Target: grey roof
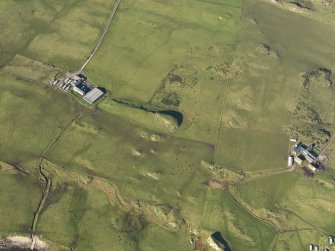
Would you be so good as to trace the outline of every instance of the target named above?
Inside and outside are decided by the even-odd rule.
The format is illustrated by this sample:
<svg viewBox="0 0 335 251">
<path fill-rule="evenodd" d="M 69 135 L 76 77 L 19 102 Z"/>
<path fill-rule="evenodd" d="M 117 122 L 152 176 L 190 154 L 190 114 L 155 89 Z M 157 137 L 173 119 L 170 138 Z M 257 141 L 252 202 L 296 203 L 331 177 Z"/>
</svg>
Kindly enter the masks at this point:
<svg viewBox="0 0 335 251">
<path fill-rule="evenodd" d="M 308 162 L 311 163 L 315 160 L 314 159 L 307 155 L 305 157 Z"/>
<path fill-rule="evenodd" d="M 104 92 L 99 89 L 97 87 L 95 88 L 86 94 L 83 98 L 83 99 L 91 104 L 93 104 L 95 102 L 104 95 Z"/>
<path fill-rule="evenodd" d="M 305 150 L 304 149 L 303 154 L 308 162 L 312 162 L 317 158 L 307 150 Z"/>
<path fill-rule="evenodd" d="M 302 150 L 302 149 L 301 145 L 297 145 L 299 146 L 295 147 L 293 151 L 297 154 L 301 152 Z"/>
</svg>

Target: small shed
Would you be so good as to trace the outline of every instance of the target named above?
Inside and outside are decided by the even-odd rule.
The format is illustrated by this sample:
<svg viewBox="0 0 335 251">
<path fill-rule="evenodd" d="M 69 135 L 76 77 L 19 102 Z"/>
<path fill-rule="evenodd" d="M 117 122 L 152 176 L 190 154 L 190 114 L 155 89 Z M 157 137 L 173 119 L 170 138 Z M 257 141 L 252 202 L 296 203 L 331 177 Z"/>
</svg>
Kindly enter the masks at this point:
<svg viewBox="0 0 335 251">
<path fill-rule="evenodd" d="M 314 251 L 319 251 L 319 246 L 316 245 L 314 248 Z"/>
<path fill-rule="evenodd" d="M 294 160 L 298 165 L 301 165 L 304 160 L 303 156 L 299 155 L 300 156 L 296 156 L 295 155 Z"/>
<path fill-rule="evenodd" d="M 317 171 L 316 167 L 312 164 L 310 162 L 310 165 L 309 163 L 307 167 L 312 171 L 315 172 Z"/>
<path fill-rule="evenodd" d="M 314 247 L 314 245 L 312 244 L 309 245 L 309 250 L 312 251 L 313 251 Z"/>
<path fill-rule="evenodd" d="M 335 241 L 333 236 L 329 235 L 328 240 L 329 240 L 329 244 L 332 245 L 333 245 Z"/>
<path fill-rule="evenodd" d="M 290 155 L 288 157 L 288 167 L 292 167 L 294 163 L 294 157 Z"/>
</svg>

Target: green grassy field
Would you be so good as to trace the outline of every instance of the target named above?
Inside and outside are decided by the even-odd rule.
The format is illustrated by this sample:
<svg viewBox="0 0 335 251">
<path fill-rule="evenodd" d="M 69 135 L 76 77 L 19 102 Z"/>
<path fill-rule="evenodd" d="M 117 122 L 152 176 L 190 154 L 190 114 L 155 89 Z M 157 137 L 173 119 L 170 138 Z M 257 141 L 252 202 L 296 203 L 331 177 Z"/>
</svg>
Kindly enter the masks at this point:
<svg viewBox="0 0 335 251">
<path fill-rule="evenodd" d="M 233 1 L 227 0 L 223 2 L 216 1 L 208 2 L 197 1 L 163 2 L 144 0 L 140 1 L 126 1 L 122 2 L 115 20 L 112 24 L 111 29 L 101 47 L 87 68 L 87 73 L 94 81 L 111 90 L 113 96 L 135 102 L 151 103 L 180 110 L 185 113 L 185 122 L 187 128 L 178 135 L 213 143 L 218 129 L 222 96 L 224 85 L 219 69 L 224 68 L 225 64 L 231 60 L 235 43 L 238 21 L 241 14 L 242 1 Z M 177 81 L 172 80 L 174 75 Z M 211 107 L 210 112 L 206 107 Z"/>
<path fill-rule="evenodd" d="M 1 107 L 0 114 L 1 123 L 0 128 L 1 139 L 0 152 L 0 160 L 11 163 L 18 163 L 25 160 L 39 157 L 56 137 L 81 109 L 73 101 L 66 97 L 58 94 L 53 90 L 40 84 L 24 80 L 4 73 L 0 73 L 1 84 L 2 88 L 0 94 L 0 103 Z"/>
<path fill-rule="evenodd" d="M 266 177 L 248 182 L 240 186 L 236 191 L 241 200 L 245 202 L 249 207 L 254 209 L 256 214 L 268 219 L 275 223 L 280 227 L 286 229 L 302 229 L 309 228 L 318 231 L 322 229 L 328 232 L 334 232 L 333 223 L 335 219 L 333 213 L 335 202 L 329 194 L 334 188 L 333 180 L 334 172 L 332 171 L 318 175 L 315 179 L 307 178 L 300 172 L 281 174 L 270 177 Z M 257 192 L 257 196 L 252 196 Z"/>
<path fill-rule="evenodd" d="M 27 45 L 37 34 L 46 30 L 53 19 L 57 14 L 65 5 L 62 1 L 53 1 L 51 5 L 49 1 L 43 0 L 29 0 L 25 1 L 2 1 L 0 4 L 0 20 L 2 24 L 2 31 L 0 37 L 0 56 L 1 54 L 0 65 L 2 66 L 6 65 L 11 58 L 20 51 L 23 51 Z"/>
<path fill-rule="evenodd" d="M 44 32 L 39 33 L 28 45 L 23 54 L 28 57 L 32 58 L 36 60 L 70 70 L 75 71 L 79 69 L 91 51 L 92 51 L 102 32 L 102 28 L 106 23 L 114 3 L 114 1 L 100 0 L 82 0 L 78 1 L 70 0 L 72 1 L 67 1 L 62 11 L 58 13 L 55 19 Z"/>
<path fill-rule="evenodd" d="M 228 241 L 230 245 L 235 250 L 267 250 L 271 243 L 276 233 L 267 225 L 258 221 L 240 207 L 228 192 L 223 192 L 219 190 L 208 190 L 206 194 L 206 200 L 204 207 L 202 218 L 202 224 L 204 228 L 212 232 L 220 230 L 222 234 Z"/>
<path fill-rule="evenodd" d="M 305 89 L 303 75 L 321 68 L 334 72 L 334 46 L 335 32 L 332 3 L 327 7 L 320 1 L 312 1 L 316 10 L 309 12 L 291 12 L 287 6 L 262 0 L 186 1 L 123 0 L 103 42 L 85 71 L 92 82 L 108 89 L 108 97 L 95 106 L 83 105 L 83 101 L 45 84 L 55 76 L 80 68 L 102 34 L 115 1 L 99 0 L 77 0 L 65 1 L 28 0 L 24 1 L 4 1 L 0 3 L 0 19 L 3 29 L 0 38 L 0 82 L 0 160 L 29 171 L 24 175 L 16 172 L 15 168 L 0 161 L 1 204 L 0 209 L 0 235 L 27 235 L 43 192 L 44 184 L 38 170 L 39 158 L 44 158 L 42 165 L 51 181 L 51 187 L 35 231 L 56 250 L 195 250 L 208 250 L 207 238 L 218 230 L 234 250 L 307 250 L 309 242 L 325 247 L 328 233 L 334 234 L 335 201 L 332 196 L 335 186 L 335 142 L 329 145 L 327 170 L 308 179 L 300 168 L 293 170 L 286 169 L 289 138 L 287 127 L 311 125 L 329 130 L 332 137 L 334 118 L 334 91 L 332 86 L 323 86 L 317 81 Z M 179 129 L 171 130 L 177 121 L 138 109 L 142 106 L 183 112 L 184 121 Z M 308 107 L 301 113 L 293 114 L 303 99 Z M 112 98 L 129 101 L 129 106 L 114 102 Z"/>
<path fill-rule="evenodd" d="M 309 248 L 309 244 L 311 243 L 315 245 L 318 245 L 320 249 L 324 248 L 329 247 L 328 243 L 328 239 L 327 235 L 323 235 L 316 231 L 304 230 L 303 231 L 299 231 L 297 232 L 280 234 L 277 241 L 275 246 L 275 250 L 308 250 Z"/>
<path fill-rule="evenodd" d="M 49 84 L 51 80 L 64 74 L 64 70 L 48 65 L 42 63 L 20 55 L 15 55 L 13 58 L 3 69 L 4 72 L 12 74 L 12 75 L 21 77 L 42 83 Z"/>
<path fill-rule="evenodd" d="M 292 15 L 290 11 L 285 11 L 273 5 L 260 2 L 256 4 L 251 4 L 247 1 L 246 6 L 247 11 L 241 26 L 238 45 L 233 65 L 241 69 L 242 73 L 237 76 L 231 83 L 225 104 L 221 130 L 216 156 L 216 161 L 225 166 L 249 171 L 263 169 L 285 168 L 288 143 L 288 135 L 284 135 L 284 128 L 291 125 L 288 111 L 294 110 L 298 98 L 302 92 L 302 74 L 319 66 L 326 67 L 333 71 L 333 63 L 334 55 L 329 53 L 331 49 L 331 43 L 323 38 L 328 36 L 329 30 L 335 30 L 332 26 L 323 24 L 299 15 Z M 306 97 L 312 100 L 311 104 L 319 109 L 322 115 L 329 117 L 330 106 L 332 91 L 328 90 L 313 90 Z M 285 32 L 281 27 L 286 27 Z M 264 45 L 268 46 L 265 50 Z"/>
<path fill-rule="evenodd" d="M 0 163 L 0 183 L 1 191 L 7 191 L 0 194 L 1 205 L 0 208 L 0 219 L 1 221 L 0 236 L 6 235 L 17 234 L 27 236 L 29 236 L 32 222 L 33 214 L 36 210 L 39 201 L 41 196 L 42 186 L 34 175 L 24 175 L 15 171 L 15 169 L 11 166 Z"/>
<path fill-rule="evenodd" d="M 124 120 L 119 119 L 105 112 L 101 112 L 95 115 L 77 121 L 68 131 L 50 154 L 50 159 L 54 162 L 63 166 L 67 169 L 78 171 L 107 178 L 111 180 L 118 186 L 121 191 L 125 191 L 133 198 L 141 198 L 144 200 L 164 200 L 165 196 L 169 196 L 176 197 L 184 186 L 188 186 L 188 182 L 199 172 L 204 172 L 201 168 L 200 164 L 202 160 L 209 161 L 212 153 L 211 146 L 199 143 L 157 134 L 145 129 L 133 125 Z M 143 184 L 142 189 L 138 191 L 137 186 Z M 205 175 L 200 183 L 206 180 Z"/>
</svg>

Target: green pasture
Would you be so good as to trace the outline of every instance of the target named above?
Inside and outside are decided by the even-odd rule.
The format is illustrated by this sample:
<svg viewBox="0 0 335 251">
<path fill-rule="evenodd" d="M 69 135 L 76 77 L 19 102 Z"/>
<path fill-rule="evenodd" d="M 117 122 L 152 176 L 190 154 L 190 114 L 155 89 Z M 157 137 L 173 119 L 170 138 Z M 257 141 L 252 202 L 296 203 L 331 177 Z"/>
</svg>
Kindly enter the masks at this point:
<svg viewBox="0 0 335 251">
<path fill-rule="evenodd" d="M 328 241 L 328 236 L 324 234 L 320 234 L 319 232 L 311 230 L 303 230 L 301 231 L 297 231 L 285 233 L 281 233 L 279 236 L 275 246 L 274 245 L 274 250 L 309 250 L 309 245 L 312 244 L 317 245 L 319 246 L 319 250 L 323 250 L 323 248 L 329 248 Z"/>
<path fill-rule="evenodd" d="M 245 7 L 245 12 L 239 34 L 239 40 L 233 65 L 242 71 L 231 83 L 224 108 L 221 131 L 215 160 L 222 165 L 249 171 L 285 167 L 285 162 L 288 144 L 288 136 L 283 133 L 285 128 L 291 124 L 288 112 L 294 110 L 298 98 L 303 93 L 302 86 L 302 74 L 318 67 L 324 67 L 333 71 L 334 55 L 329 53 L 332 47 L 330 40 L 324 39 L 333 27 L 281 9 L 272 4 L 247 1 Z M 314 88 L 307 96 L 315 107 L 319 107 L 322 115 L 330 117 L 331 105 L 327 105 L 332 99 L 332 90 L 321 90 Z M 264 45 L 268 46 L 268 50 L 264 49 Z"/>
<path fill-rule="evenodd" d="M 149 224 L 144 230 L 141 234 L 141 238 L 138 246 L 139 250 L 144 251 L 153 251 L 160 250 L 164 251 L 175 250 L 183 250 L 188 251 L 194 250 L 194 245 L 189 243 L 190 234 L 185 231 L 181 231 L 173 233 L 169 232 L 162 228 L 156 225 Z"/>
<path fill-rule="evenodd" d="M 30 229 L 33 219 L 33 215 L 36 210 L 42 193 L 43 185 L 37 178 L 32 175 L 25 174 L 25 175 L 16 172 L 14 167 L 7 167 L 2 164 L 0 166 L 0 185 L 1 191 L 0 198 L 1 202 L 0 207 L 0 222 L 1 220 L 0 236 L 14 234 L 30 236 Z"/>
<path fill-rule="evenodd" d="M 330 194 L 335 187 L 333 182 L 334 174 L 333 170 L 326 173 L 320 173 L 312 179 L 305 176 L 300 172 L 296 172 L 276 175 L 253 180 L 242 185 L 236 190 L 240 198 L 252 208 L 259 211 L 266 209 L 279 218 L 279 222 L 286 228 L 303 228 L 308 226 L 313 228 L 318 227 L 330 233 L 334 231 L 333 224 L 335 220 L 333 212 L 335 205 L 335 201 Z M 268 214 L 270 221 L 271 219 L 270 214 Z M 293 218 L 287 216 L 294 216 Z"/>
<path fill-rule="evenodd" d="M 115 1 L 101 0 L 84 0 L 76 1 L 72 0 L 66 2 L 64 7 L 55 17 L 52 23 L 44 31 L 39 33 L 29 44 L 23 54 L 38 61 L 73 71 L 78 70 L 94 48 L 108 19 Z"/>
<path fill-rule="evenodd" d="M 236 129 L 228 128 L 222 130 L 219 144 L 216 155 L 216 162 L 229 169 L 240 172 L 242 171 L 255 172 L 265 170 L 285 168 L 287 165 L 288 141 L 289 137 L 279 130 L 273 132 L 264 130 L 248 129 Z"/>
<path fill-rule="evenodd" d="M 173 106 L 184 113 L 187 128 L 178 135 L 207 142 L 214 143 L 219 126 L 221 102 L 223 96 L 225 83 L 215 69 L 222 67 L 232 59 L 235 42 L 238 21 L 241 13 L 242 1 L 187 1 L 175 2 L 171 1 L 161 2 L 146 0 L 139 1 L 123 1 L 106 37 L 101 47 L 86 69 L 87 74 L 97 83 L 109 89 L 114 97 L 126 99 L 132 102 L 150 103 L 166 107 Z M 184 80 L 184 83 L 170 83 L 171 74 L 175 75 Z M 177 101 L 169 101 L 173 95 Z"/>
<path fill-rule="evenodd" d="M 167 134 L 170 132 L 175 130 L 174 128 L 178 127 L 176 121 L 170 116 L 166 116 L 159 114 L 145 111 L 139 108 L 133 107 L 126 104 L 121 104 L 113 100 L 109 97 L 106 97 L 103 102 L 99 103 L 98 107 L 105 111 L 106 111 L 124 119 L 126 119 L 131 123 L 136 124 L 145 128 L 160 132 Z"/>
<path fill-rule="evenodd" d="M 207 2 L 195 1 L 191 2 L 183 1 L 177 3 L 172 1 L 160 2 L 148 0 L 134 1 L 130 0 L 122 2 L 116 18 L 112 25 L 109 33 L 88 69 L 89 76 L 96 80 L 109 89 L 113 88 L 114 96 L 145 102 L 149 101 L 163 79 L 172 69 L 174 65 L 185 65 L 191 72 L 198 69 L 192 69 L 192 63 L 199 67 L 206 68 L 212 65 L 224 63 L 224 59 L 228 60 L 231 55 L 231 47 L 234 41 L 236 29 L 236 21 L 239 17 L 241 1 Z M 218 19 L 219 15 L 225 18 L 221 23 Z M 213 52 L 207 52 L 212 45 Z M 210 40 L 201 39 L 207 36 Z"/>
<path fill-rule="evenodd" d="M 107 196 L 102 192 L 94 188 L 87 189 L 79 186 L 75 183 L 64 183 L 61 188 L 52 192 L 47 200 L 46 207 L 42 213 L 38 227 L 38 233 L 43 235 L 46 239 L 63 245 L 81 250 L 134 250 L 136 244 L 126 232 L 127 228 L 125 221 L 126 217 L 125 213 L 110 204 Z"/>
<path fill-rule="evenodd" d="M 107 178 L 119 187 L 120 191 L 126 196 L 133 199 L 151 200 L 176 204 L 182 190 L 189 186 L 192 180 L 197 180 L 197 187 L 208 180 L 208 176 L 201 166 L 201 160 L 209 161 L 212 153 L 212 146 L 188 140 L 184 140 L 154 133 L 150 131 L 134 125 L 111 114 L 102 111 L 92 116 L 81 119 L 71 126 L 50 154 L 50 159 L 58 165 L 64 166 L 65 170 L 73 170 L 79 172 Z"/>
<path fill-rule="evenodd" d="M 222 235 L 228 242 L 232 250 L 254 250 L 256 251 L 267 250 L 275 236 L 275 231 L 270 226 L 260 222 L 240 207 L 229 193 L 218 190 L 207 189 L 202 218 L 202 226 L 203 228 L 213 232 L 220 231 Z"/>
<path fill-rule="evenodd" d="M 52 2 L 45 0 L 28 0 L 26 1 L 1 1 L 0 6 L 0 20 L 1 24 L 0 45 L 0 66 L 6 65 L 11 58 L 16 54 L 23 51 L 29 42 L 39 33 L 48 29 L 48 25 L 52 22 L 53 19 L 64 7 L 66 5 L 64 1 L 52 1 Z"/>
<path fill-rule="evenodd" d="M 0 37 L 0 108 L 0 160 L 30 170 L 29 174 L 16 173 L 11 166 L 0 163 L 1 204 L 0 209 L 0 235 L 16 234 L 27 235 L 43 189 L 37 170 L 39 157 L 68 125 L 67 129 L 46 158 L 52 162 L 45 166 L 52 181 L 52 187 L 37 225 L 37 233 L 53 243 L 78 250 L 192 250 L 190 229 L 204 237 L 218 230 L 234 250 L 268 251 L 276 235 L 274 228 L 255 217 L 238 203 L 234 195 L 255 215 L 270 221 L 283 230 L 278 236 L 273 250 L 307 250 L 309 242 L 325 247 L 326 235 L 319 230 L 334 234 L 335 202 L 334 142 L 329 146 L 327 171 L 317 173 L 314 178 L 305 177 L 300 167 L 291 172 L 270 175 L 273 170 L 286 168 L 289 136 L 284 132 L 286 128 L 303 122 L 289 115 L 296 107 L 298 98 L 302 98 L 318 112 L 327 130 L 333 131 L 334 115 L 334 89 L 313 85 L 307 90 L 303 88 L 302 74 L 323 67 L 334 72 L 334 55 L 335 28 L 330 20 L 331 13 L 329 9 L 309 14 L 293 12 L 265 1 L 237 0 L 185 1 L 123 0 L 102 45 L 84 71 L 92 82 L 107 89 L 110 96 L 100 102 L 95 110 L 86 109 L 73 97 L 40 82 L 46 83 L 57 74 L 79 69 L 98 41 L 115 2 L 106 0 L 74 0 L 66 1 L 27 0 L 23 1 L 1 1 L 0 6 L 0 18 L 2 30 Z M 207 184 L 212 172 L 204 163 L 211 163 L 214 152 L 214 163 L 219 167 L 255 177 L 227 190 L 209 188 Z M 113 204 L 105 193 L 88 184 L 92 176 L 101 177 L 114 186 L 122 198 L 136 205 L 150 208 L 153 218 L 147 218 Z M 181 111 L 184 116 L 184 123 L 177 131 L 170 132 L 169 125 L 174 124 L 168 118 L 116 103 L 112 98 L 128 101 L 132 103 Z M 69 178 L 77 173 L 88 179 L 84 181 Z M 70 125 L 71 120 L 78 114 L 84 115 Z M 160 220 L 170 225 L 166 228 L 156 222 Z M 320 1 L 315 1 L 315 7 L 320 8 Z M 261 177 L 260 171 L 270 171 Z M 168 231 L 173 224 L 176 231 Z"/>
<path fill-rule="evenodd" d="M 19 55 L 15 55 L 11 61 L 3 68 L 3 72 L 4 71 L 13 75 L 29 79 L 38 82 L 48 84 L 56 77 L 60 77 L 64 73 L 64 69 L 57 68 L 50 65 L 47 65 L 29 58 Z"/>
<path fill-rule="evenodd" d="M 79 110 L 77 105 L 71 100 L 49 88 L 40 84 L 24 80 L 5 73 L 0 73 L 1 84 L 0 101 L 1 108 L 0 113 L 0 118 L 1 122 L 0 127 L 1 142 L 0 149 L 0 158 L 5 161 L 11 163 L 16 163 L 33 158 L 38 158 L 46 149 L 53 140 L 58 136 L 61 131 L 74 117 Z"/>
</svg>

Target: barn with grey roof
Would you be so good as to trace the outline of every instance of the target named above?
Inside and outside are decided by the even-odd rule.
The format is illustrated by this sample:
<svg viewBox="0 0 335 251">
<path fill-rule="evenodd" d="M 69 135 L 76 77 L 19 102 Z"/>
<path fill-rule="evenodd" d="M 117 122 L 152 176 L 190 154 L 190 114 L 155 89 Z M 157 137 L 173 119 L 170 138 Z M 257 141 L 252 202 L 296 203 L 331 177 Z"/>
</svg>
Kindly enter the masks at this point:
<svg viewBox="0 0 335 251">
<path fill-rule="evenodd" d="M 92 104 L 94 103 L 104 95 L 104 92 L 98 88 L 96 87 L 93 89 L 84 96 L 83 99 L 89 103 Z"/>
</svg>

